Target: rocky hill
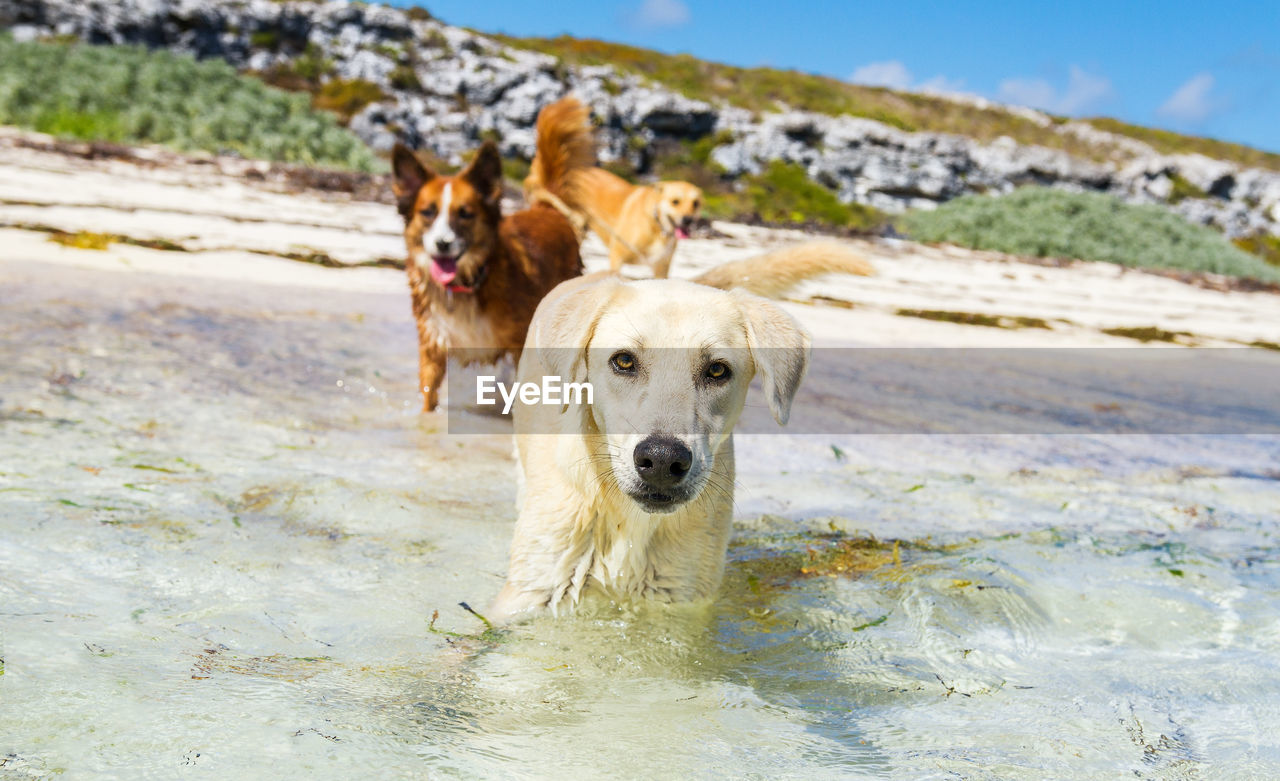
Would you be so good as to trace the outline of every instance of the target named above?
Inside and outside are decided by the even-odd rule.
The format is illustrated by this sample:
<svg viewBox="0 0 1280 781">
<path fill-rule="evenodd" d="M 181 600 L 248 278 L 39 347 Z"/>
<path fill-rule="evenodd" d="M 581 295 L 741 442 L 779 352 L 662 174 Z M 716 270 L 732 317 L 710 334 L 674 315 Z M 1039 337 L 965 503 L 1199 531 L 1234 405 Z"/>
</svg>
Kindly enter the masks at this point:
<svg viewBox="0 0 1280 781">
<path fill-rule="evenodd" d="M 311 90 L 318 105 L 337 111 L 372 148 L 386 151 L 397 138 L 453 164 L 482 138 L 495 138 L 509 158 L 527 160 L 533 153 L 533 122 L 541 106 L 570 91 L 590 104 L 599 123 L 602 161 L 642 174 L 667 172 L 662 163 L 674 156 L 708 172 L 730 187 L 778 161 L 799 167 L 846 203 L 865 204 L 889 212 L 928 207 L 966 193 L 1007 191 L 1024 184 L 1109 192 L 1131 202 L 1163 202 L 1193 221 L 1215 226 L 1231 237 L 1280 234 L 1280 164 L 1263 152 L 1228 161 L 1199 154 L 1164 154 L 1136 136 L 1025 109 L 956 98 L 905 96 L 945 113 L 997 118 L 1009 132 L 970 134 L 911 129 L 864 116 L 796 110 L 773 100 L 767 111 L 723 98 L 695 99 L 626 64 L 551 54 L 547 43 L 492 37 L 440 23 L 424 11 L 335 0 L 328 2 L 256 0 L 6 0 L 0 7 L 0 22 L 18 40 L 71 37 L 94 43 L 134 43 L 223 59 L 282 87 Z M 833 112 L 858 110 L 836 103 Z"/>
</svg>

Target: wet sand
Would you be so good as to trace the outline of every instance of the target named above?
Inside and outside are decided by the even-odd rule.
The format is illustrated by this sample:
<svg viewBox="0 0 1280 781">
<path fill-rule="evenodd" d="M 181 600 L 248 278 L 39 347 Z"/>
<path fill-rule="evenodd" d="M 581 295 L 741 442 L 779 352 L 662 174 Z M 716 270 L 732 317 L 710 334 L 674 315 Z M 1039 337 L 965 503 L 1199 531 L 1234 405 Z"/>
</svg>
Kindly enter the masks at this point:
<svg viewBox="0 0 1280 781">
<path fill-rule="evenodd" d="M 692 773 L 905 777 L 997 767 L 1003 777 L 1234 771 L 1266 774 L 1279 768 L 1275 604 L 1280 588 L 1273 524 L 1280 504 L 1280 437 L 1006 437 L 755 435 L 740 437 L 735 537 L 724 592 L 709 612 L 642 614 L 618 608 L 488 636 L 458 602 L 482 607 L 500 587 L 515 505 L 509 436 L 447 436 L 442 415 L 419 416 L 412 361 L 415 337 L 395 271 L 373 270 L 369 289 L 343 290 L 327 281 L 350 271 L 293 265 L 317 283 L 251 285 L 211 275 L 83 270 L 62 263 L 7 261 L 0 268 L 7 303 L 0 315 L 0 520 L 4 676 L 0 723 L 8 765 L 22 771 L 108 777 L 252 774 L 267 756 L 279 774 L 342 778 L 361 773 L 544 776 L 539 767 L 648 779 L 682 766 Z"/>
</svg>

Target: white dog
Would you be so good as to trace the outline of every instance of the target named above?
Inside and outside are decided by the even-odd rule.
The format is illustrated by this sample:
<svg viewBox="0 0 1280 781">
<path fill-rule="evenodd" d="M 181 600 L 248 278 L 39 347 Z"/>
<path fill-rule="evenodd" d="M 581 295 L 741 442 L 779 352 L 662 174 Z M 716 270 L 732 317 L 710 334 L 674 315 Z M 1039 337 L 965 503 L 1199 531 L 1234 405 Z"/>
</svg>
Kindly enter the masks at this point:
<svg viewBox="0 0 1280 781">
<path fill-rule="evenodd" d="M 592 384 L 593 404 L 554 406 L 518 405 L 514 410 L 517 451 L 522 472 L 521 505 L 511 549 L 508 579 L 490 610 L 499 622 L 571 608 L 592 591 L 614 599 L 677 602 L 711 599 L 720 584 L 731 526 L 735 467 L 731 433 L 740 416 L 751 377 L 760 372 L 772 415 L 783 425 L 808 364 L 810 338 L 790 316 L 770 302 L 751 293 L 674 280 L 628 281 L 606 272 L 568 281 L 555 288 L 537 307 L 518 371 L 520 381 L 538 383 L 545 375 Z M 777 274 L 792 273 L 785 263 L 772 269 Z M 863 261 L 851 257 L 843 260 L 851 269 Z M 759 280 L 762 263 L 751 269 Z"/>
</svg>

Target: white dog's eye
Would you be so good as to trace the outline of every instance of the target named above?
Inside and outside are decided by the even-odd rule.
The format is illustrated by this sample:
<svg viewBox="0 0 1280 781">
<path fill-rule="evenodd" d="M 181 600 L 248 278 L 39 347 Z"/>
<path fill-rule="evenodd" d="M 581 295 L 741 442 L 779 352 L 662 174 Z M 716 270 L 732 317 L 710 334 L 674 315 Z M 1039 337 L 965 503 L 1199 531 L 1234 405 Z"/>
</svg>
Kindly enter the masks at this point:
<svg viewBox="0 0 1280 781">
<path fill-rule="evenodd" d="M 722 361 L 714 361 L 706 367 L 705 376 L 711 380 L 720 381 L 727 380 L 731 375 L 730 367 Z"/>
<path fill-rule="evenodd" d="M 610 364 L 616 372 L 626 374 L 631 374 L 635 372 L 636 368 L 636 362 L 634 357 L 631 353 L 623 351 L 615 354 L 610 358 Z"/>
</svg>

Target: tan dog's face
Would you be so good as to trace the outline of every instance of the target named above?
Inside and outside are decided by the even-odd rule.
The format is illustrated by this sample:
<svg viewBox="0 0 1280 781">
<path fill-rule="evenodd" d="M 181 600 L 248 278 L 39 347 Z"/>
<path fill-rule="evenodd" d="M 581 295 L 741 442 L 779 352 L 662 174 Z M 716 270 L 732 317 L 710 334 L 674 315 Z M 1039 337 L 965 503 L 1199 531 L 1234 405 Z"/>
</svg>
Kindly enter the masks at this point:
<svg viewBox="0 0 1280 781">
<path fill-rule="evenodd" d="M 728 293 L 682 281 L 656 280 L 633 283 L 617 290 L 599 314 L 587 351 L 587 375 L 596 395 L 590 411 L 597 427 L 607 440 L 612 478 L 619 489 L 648 513 L 669 513 L 698 496 L 717 476 L 715 456 L 739 419 L 750 381 L 757 371 L 763 372 L 770 406 L 779 422 L 786 422 L 792 398 L 807 366 L 808 338 L 788 315 L 762 298 L 736 292 Z M 720 490 L 731 491 L 733 486 L 721 483 Z"/>
<path fill-rule="evenodd" d="M 441 287 L 459 293 L 473 292 L 482 282 L 487 271 L 485 264 L 492 250 L 500 218 L 501 166 L 496 147 L 486 142 L 466 169 L 452 177 L 438 175 L 424 166 L 410 150 L 398 144 L 393 154 L 394 188 L 401 213 L 405 219 L 405 239 L 411 262 L 425 275 Z"/>
<path fill-rule="evenodd" d="M 703 200 L 702 191 L 691 183 L 680 181 L 663 181 L 654 186 L 659 195 L 658 218 L 664 233 L 673 233 L 679 238 L 687 238 L 694 223 L 700 214 Z"/>
</svg>

